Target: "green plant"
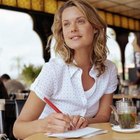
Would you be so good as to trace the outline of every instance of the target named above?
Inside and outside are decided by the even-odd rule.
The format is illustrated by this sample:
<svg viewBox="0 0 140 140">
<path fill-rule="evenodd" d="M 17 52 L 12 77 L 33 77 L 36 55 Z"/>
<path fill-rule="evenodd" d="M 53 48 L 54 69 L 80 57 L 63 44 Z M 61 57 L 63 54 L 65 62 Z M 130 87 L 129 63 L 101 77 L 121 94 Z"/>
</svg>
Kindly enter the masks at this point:
<svg viewBox="0 0 140 140">
<path fill-rule="evenodd" d="M 26 84 L 30 85 L 35 79 L 37 77 L 41 70 L 42 66 L 39 66 L 37 67 L 31 64 L 27 66 L 25 64 L 22 70 L 21 75 L 22 79 L 26 82 Z"/>
</svg>

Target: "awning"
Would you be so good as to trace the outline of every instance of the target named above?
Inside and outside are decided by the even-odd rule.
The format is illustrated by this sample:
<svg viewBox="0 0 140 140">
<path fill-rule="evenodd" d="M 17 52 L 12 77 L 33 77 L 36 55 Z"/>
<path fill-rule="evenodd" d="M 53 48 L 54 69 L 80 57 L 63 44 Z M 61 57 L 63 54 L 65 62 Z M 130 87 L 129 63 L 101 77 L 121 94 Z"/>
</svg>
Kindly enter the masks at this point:
<svg viewBox="0 0 140 140">
<path fill-rule="evenodd" d="M 99 13 L 102 17 L 107 23 L 109 25 L 113 26 L 120 27 L 131 30 L 136 31 L 140 31 L 140 1 L 138 0 L 87 0 L 98 9 Z M 3 6 L 13 7 L 21 9 L 26 9 L 41 12 L 49 13 L 54 14 L 60 5 L 65 1 L 68 1 L 66 0 L 1 0 L 0 3 L 1 8 Z"/>
</svg>

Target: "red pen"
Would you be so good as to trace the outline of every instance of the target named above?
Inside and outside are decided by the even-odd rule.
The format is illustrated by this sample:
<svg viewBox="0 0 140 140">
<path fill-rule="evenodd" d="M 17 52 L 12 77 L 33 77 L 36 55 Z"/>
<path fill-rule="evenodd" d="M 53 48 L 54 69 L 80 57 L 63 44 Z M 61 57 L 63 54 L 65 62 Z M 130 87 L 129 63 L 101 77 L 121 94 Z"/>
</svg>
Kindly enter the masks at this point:
<svg viewBox="0 0 140 140">
<path fill-rule="evenodd" d="M 44 98 L 45 102 L 54 110 L 58 113 L 62 113 L 50 100 L 45 97 Z M 74 126 L 70 121 L 70 125 L 74 128 Z"/>
<path fill-rule="evenodd" d="M 54 110 L 58 113 L 62 113 L 50 100 L 45 97 L 44 98 L 45 102 Z"/>
</svg>

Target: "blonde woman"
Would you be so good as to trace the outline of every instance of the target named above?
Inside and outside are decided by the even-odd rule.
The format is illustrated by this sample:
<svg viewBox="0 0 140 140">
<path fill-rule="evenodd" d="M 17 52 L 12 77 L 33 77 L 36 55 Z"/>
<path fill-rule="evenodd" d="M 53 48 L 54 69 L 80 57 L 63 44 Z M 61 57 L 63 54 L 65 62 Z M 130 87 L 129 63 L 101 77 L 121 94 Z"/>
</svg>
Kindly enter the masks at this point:
<svg viewBox="0 0 140 140">
<path fill-rule="evenodd" d="M 105 122 L 109 121 L 111 111 L 110 106 L 112 103 L 112 93 L 116 90 L 117 84 L 117 71 L 115 65 L 110 61 L 106 59 L 106 24 L 100 17 L 97 13 L 95 9 L 87 1 L 83 0 L 69 0 L 59 9 L 54 18 L 54 22 L 52 27 L 53 35 L 56 41 L 55 48 L 56 53 L 62 57 L 52 59 L 44 65 L 42 71 L 31 86 L 31 92 L 19 116 L 14 125 L 13 131 L 16 138 L 22 139 L 26 137 L 35 133 L 42 132 L 48 132 L 52 133 L 57 132 L 64 132 L 73 129 L 83 128 L 92 123 Z M 52 102 L 64 113 L 56 113 L 49 105 L 44 102 L 44 97 L 48 98 Z M 71 128 L 71 123 L 73 125 Z"/>
</svg>

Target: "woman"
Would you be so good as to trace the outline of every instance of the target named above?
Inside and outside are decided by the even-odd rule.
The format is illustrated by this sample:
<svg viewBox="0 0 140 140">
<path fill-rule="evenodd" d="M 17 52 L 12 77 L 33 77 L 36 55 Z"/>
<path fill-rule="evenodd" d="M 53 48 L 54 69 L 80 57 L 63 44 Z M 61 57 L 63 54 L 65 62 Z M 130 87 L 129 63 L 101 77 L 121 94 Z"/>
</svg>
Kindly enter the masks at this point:
<svg viewBox="0 0 140 140">
<path fill-rule="evenodd" d="M 22 110 L 20 115 L 16 121 L 13 130 L 15 137 L 22 139 L 28 136 L 38 132 L 48 132 L 52 133 L 57 132 L 63 132 L 67 131 L 71 129 L 76 129 L 86 127 L 88 124 L 100 122 L 107 122 L 110 117 L 110 106 L 112 103 L 112 94 L 115 90 L 117 86 L 117 73 L 115 65 L 111 62 L 106 59 L 106 25 L 102 19 L 99 16 L 94 8 L 88 3 L 84 0 L 69 0 L 59 9 L 55 16 L 54 21 L 52 28 L 53 34 L 56 41 L 55 48 L 56 53 L 60 54 L 60 58 L 56 58 L 52 59 L 47 63 L 43 67 L 41 72 L 35 81 L 31 86 L 31 92 Z M 44 102 L 44 97 L 45 97 L 52 101 L 63 113 L 56 113 Z M 73 125 L 71 128 L 71 124 Z"/>
</svg>

